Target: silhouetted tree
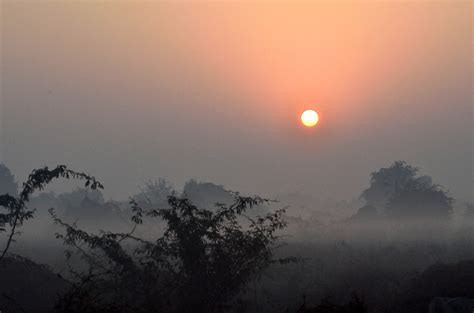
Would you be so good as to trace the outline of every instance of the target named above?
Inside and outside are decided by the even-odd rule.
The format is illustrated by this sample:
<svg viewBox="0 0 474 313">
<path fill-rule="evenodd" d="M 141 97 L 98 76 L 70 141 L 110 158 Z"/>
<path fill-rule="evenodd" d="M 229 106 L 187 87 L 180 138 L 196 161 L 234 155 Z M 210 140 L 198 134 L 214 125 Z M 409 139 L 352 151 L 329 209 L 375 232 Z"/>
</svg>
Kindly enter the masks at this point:
<svg viewBox="0 0 474 313">
<path fill-rule="evenodd" d="M 98 235 L 90 234 L 64 222 L 51 210 L 54 221 L 65 228 L 65 234 L 56 234 L 68 245 L 72 247 L 87 261 L 88 271 L 80 273 L 73 271 L 77 279 L 74 287 L 60 302 L 57 307 L 57 312 L 224 312 L 226 306 L 242 289 L 255 276 L 274 262 L 288 262 L 294 259 L 273 260 L 273 250 L 277 240 L 276 231 L 287 226 L 282 218 L 283 209 L 254 219 L 248 218 L 245 227 L 239 220 L 247 210 L 269 200 L 256 197 L 243 197 L 234 193 L 234 202 L 229 205 L 218 205 L 216 209 L 198 208 L 187 199 L 172 195 L 168 197 L 168 207 L 146 211 L 139 207 L 135 200 L 131 200 L 131 206 L 134 213 L 132 220 L 135 224 L 134 229 L 128 233 L 102 232 Z M 133 230 L 143 222 L 145 218 L 161 218 L 166 224 L 164 234 L 158 238 L 151 240 L 136 237 Z"/>
<path fill-rule="evenodd" d="M 397 161 L 389 167 L 381 169 L 371 174 L 370 183 L 370 187 L 362 192 L 361 196 L 368 204 L 381 209 L 385 208 L 391 198 L 401 190 L 409 182 L 415 180 L 419 169 L 408 164 L 404 161 Z"/>
<path fill-rule="evenodd" d="M 410 165 L 404 161 L 397 161 L 388 168 L 383 168 L 371 174 L 370 187 L 362 192 L 361 197 L 366 200 L 367 205 L 376 207 L 388 216 L 395 217 L 416 217 L 447 218 L 452 212 L 452 208 L 453 200 L 442 186 L 434 184 L 430 176 L 418 176 L 419 169 Z"/>
<path fill-rule="evenodd" d="M 71 192 L 61 194 L 58 196 L 59 204 L 58 204 L 63 210 L 64 216 L 70 217 L 82 222 L 97 222 L 107 220 L 112 220 L 117 217 L 114 211 L 114 205 L 105 202 L 103 194 L 100 190 L 91 190 L 84 188 L 79 188 Z"/>
<path fill-rule="evenodd" d="M 231 204 L 233 200 L 232 193 L 225 189 L 222 185 L 218 185 L 210 182 L 198 182 L 192 179 L 185 183 L 183 192 L 183 196 L 190 200 L 193 204 L 199 207 L 205 207 L 210 208 L 216 203 Z"/>
<path fill-rule="evenodd" d="M 453 198 L 449 196 L 442 186 L 436 185 L 429 185 L 419 184 L 416 180 L 408 183 L 392 197 L 387 207 L 387 215 L 394 217 L 399 217 L 412 218 L 417 217 L 441 219 L 445 219 L 451 215 L 452 211 Z"/>
<path fill-rule="evenodd" d="M 145 209 L 150 209 L 154 207 L 163 207 L 168 205 L 168 196 L 172 195 L 175 191 L 173 185 L 168 181 L 164 179 L 160 179 L 157 181 L 149 181 L 145 186 L 140 193 L 132 197 L 140 206 Z"/>
<path fill-rule="evenodd" d="M 7 194 L 0 195 L 0 207 L 6 213 L 0 213 L 0 233 L 8 231 L 7 239 L 3 250 L 0 254 L 0 261 L 4 258 L 10 247 L 18 227 L 22 225 L 25 221 L 33 217 L 34 210 L 29 209 L 27 205 L 32 195 L 35 191 L 41 190 L 53 180 L 60 178 L 70 178 L 86 180 L 85 186 L 94 190 L 103 187 L 95 178 L 84 173 L 77 172 L 67 169 L 65 165 L 61 165 L 52 170 L 47 167 L 41 169 L 33 170 L 29 176 L 27 181 L 23 183 L 22 189 L 18 196 Z"/>
<path fill-rule="evenodd" d="M 352 222 L 353 221 L 365 221 L 373 219 L 378 217 L 378 213 L 376 208 L 373 206 L 368 204 L 359 208 L 357 213 L 351 217 Z"/>
<path fill-rule="evenodd" d="M 62 206 L 72 208 L 81 207 L 85 200 L 88 203 L 94 204 L 95 206 L 104 204 L 104 197 L 101 191 L 96 189 L 97 190 L 90 190 L 86 188 L 78 188 L 70 192 L 63 193 L 58 196 L 58 200 L 60 201 Z"/>
<path fill-rule="evenodd" d="M 8 194 L 14 196 L 16 196 L 18 192 L 18 185 L 13 174 L 11 172 L 8 167 L 7 168 L 4 164 L 0 164 L 0 195 L 3 194 Z"/>
</svg>

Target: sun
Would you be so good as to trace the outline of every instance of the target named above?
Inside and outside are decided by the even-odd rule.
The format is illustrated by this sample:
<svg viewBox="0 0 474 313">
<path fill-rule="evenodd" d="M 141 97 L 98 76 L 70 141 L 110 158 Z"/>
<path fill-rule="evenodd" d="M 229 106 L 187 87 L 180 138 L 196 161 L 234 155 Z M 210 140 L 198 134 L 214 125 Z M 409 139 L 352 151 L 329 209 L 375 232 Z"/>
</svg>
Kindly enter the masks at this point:
<svg viewBox="0 0 474 313">
<path fill-rule="evenodd" d="M 304 111 L 301 116 L 301 122 L 307 127 L 313 127 L 317 124 L 319 120 L 319 116 L 317 112 L 314 110 L 309 109 Z"/>
</svg>

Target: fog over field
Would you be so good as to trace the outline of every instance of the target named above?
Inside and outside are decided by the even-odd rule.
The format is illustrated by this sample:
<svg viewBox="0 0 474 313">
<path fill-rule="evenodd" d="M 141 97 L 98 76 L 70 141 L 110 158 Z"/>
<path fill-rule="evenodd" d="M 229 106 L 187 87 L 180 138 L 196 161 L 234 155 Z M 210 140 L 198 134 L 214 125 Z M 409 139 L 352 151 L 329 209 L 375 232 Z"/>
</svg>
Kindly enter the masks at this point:
<svg viewBox="0 0 474 313">
<path fill-rule="evenodd" d="M 472 89 L 472 3 L 468 1 L 343 1 L 32 1 L 0 0 L 0 313 L 221 313 L 474 313 L 474 135 Z"/>
</svg>

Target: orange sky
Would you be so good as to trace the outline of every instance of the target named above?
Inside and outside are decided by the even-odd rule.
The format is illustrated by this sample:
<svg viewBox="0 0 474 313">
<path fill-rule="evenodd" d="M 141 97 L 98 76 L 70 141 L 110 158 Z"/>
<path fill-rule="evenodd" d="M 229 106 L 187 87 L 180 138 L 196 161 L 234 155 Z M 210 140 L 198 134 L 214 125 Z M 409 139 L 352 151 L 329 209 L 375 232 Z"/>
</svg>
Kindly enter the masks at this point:
<svg viewBox="0 0 474 313">
<path fill-rule="evenodd" d="M 20 173 L 45 163 L 64 162 L 97 172 L 113 185 L 112 195 L 121 195 L 149 176 L 165 176 L 180 184 L 190 177 L 222 183 L 234 189 L 273 191 L 295 189 L 350 198 L 366 184 L 369 172 L 398 159 L 405 159 L 423 168 L 463 197 L 469 197 L 472 186 L 472 152 L 471 49 L 471 2 L 383 1 L 243 2 L 55 2 L 3 1 L 2 6 L 2 155 Z M 316 129 L 303 129 L 298 122 L 299 115 L 305 108 L 317 108 L 322 120 Z M 124 169 L 131 181 L 116 185 L 118 169 Z M 27 154 L 33 145 L 37 152 L 34 157 Z"/>
</svg>

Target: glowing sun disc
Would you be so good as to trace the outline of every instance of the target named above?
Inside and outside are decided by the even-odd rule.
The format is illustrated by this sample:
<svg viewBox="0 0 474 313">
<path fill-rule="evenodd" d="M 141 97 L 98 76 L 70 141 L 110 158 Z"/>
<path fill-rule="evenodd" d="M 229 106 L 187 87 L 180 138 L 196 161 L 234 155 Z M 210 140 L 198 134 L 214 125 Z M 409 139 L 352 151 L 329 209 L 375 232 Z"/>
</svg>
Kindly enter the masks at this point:
<svg viewBox="0 0 474 313">
<path fill-rule="evenodd" d="M 304 125 L 308 127 L 313 127 L 318 123 L 319 119 L 318 113 L 316 111 L 312 110 L 307 110 L 303 112 L 301 116 L 301 121 L 303 124 Z"/>
</svg>

